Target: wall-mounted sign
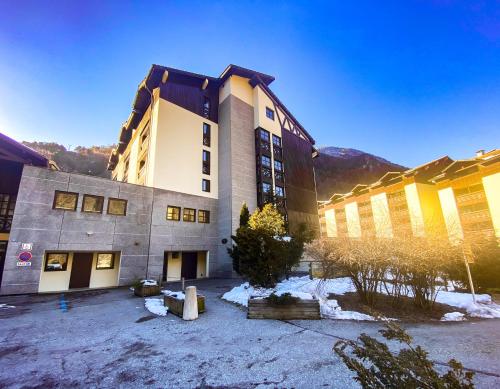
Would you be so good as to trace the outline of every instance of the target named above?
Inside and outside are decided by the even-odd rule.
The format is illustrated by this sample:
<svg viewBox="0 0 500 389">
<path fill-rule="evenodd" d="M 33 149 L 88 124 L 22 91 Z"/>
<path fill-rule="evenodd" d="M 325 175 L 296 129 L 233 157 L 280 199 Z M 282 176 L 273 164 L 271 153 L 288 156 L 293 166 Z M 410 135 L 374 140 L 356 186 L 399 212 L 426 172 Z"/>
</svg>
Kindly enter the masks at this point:
<svg viewBox="0 0 500 389">
<path fill-rule="evenodd" d="M 31 252 L 27 251 L 22 251 L 18 256 L 19 261 L 15 264 L 19 267 L 22 267 L 31 266 L 31 262 L 32 256 Z"/>
<path fill-rule="evenodd" d="M 21 248 L 24 251 L 32 251 L 33 243 L 22 243 Z"/>
</svg>

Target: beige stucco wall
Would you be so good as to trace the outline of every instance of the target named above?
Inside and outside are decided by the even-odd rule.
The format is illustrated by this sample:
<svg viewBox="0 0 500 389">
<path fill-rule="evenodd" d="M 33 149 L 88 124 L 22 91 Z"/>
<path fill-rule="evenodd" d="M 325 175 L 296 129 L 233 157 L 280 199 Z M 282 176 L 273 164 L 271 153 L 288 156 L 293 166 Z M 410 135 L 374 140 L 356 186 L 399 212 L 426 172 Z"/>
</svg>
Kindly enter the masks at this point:
<svg viewBox="0 0 500 389">
<path fill-rule="evenodd" d="M 391 221 L 389 207 L 386 193 L 383 192 L 370 197 L 372 212 L 374 220 L 374 224 L 376 236 L 380 238 L 393 238 L 392 222 Z"/>
<path fill-rule="evenodd" d="M 176 281 L 181 279 L 182 255 L 182 253 L 179 253 L 179 257 L 177 258 L 172 258 L 172 253 L 170 252 L 166 254 L 168 259 L 167 272 L 167 281 Z"/>
<path fill-rule="evenodd" d="M 444 233 L 444 220 L 438 193 L 437 189 L 435 185 L 417 183 L 416 185 L 421 208 L 425 231 L 426 235 L 434 235 Z"/>
<path fill-rule="evenodd" d="M 496 237 L 500 239 L 500 173 L 496 173 L 488 176 L 483 177 L 482 181 L 488 204 L 490 213 L 492 220 L 495 232 Z"/>
<path fill-rule="evenodd" d="M 337 237 L 337 228 L 335 216 L 335 209 L 329 209 L 325 211 L 326 232 L 327 237 Z"/>
<path fill-rule="evenodd" d="M 158 102 L 156 123 L 152 126 L 152 143 L 150 147 L 156 149 L 150 153 L 149 172 L 153 178 L 149 185 L 155 187 L 195 195 L 213 198 L 218 198 L 218 125 L 211 121 L 163 99 L 159 99 Z M 202 174 L 202 149 L 210 151 L 211 162 L 210 175 Z M 203 122 L 210 124 L 211 128 L 211 147 L 203 146 Z M 211 192 L 202 192 L 202 178 L 210 179 Z"/>
<path fill-rule="evenodd" d="M 261 127 L 278 136 L 281 137 L 281 127 L 273 101 L 267 96 L 260 86 L 256 86 L 253 90 L 254 121 L 254 128 Z M 266 116 L 266 106 L 274 111 L 274 121 Z"/>
<path fill-rule="evenodd" d="M 349 237 L 353 238 L 357 238 L 361 237 L 361 227 L 359 215 L 357 202 L 352 202 L 345 205 L 345 208 L 347 227 Z"/>
<path fill-rule="evenodd" d="M 451 187 L 438 190 L 438 194 L 444 218 L 444 221 L 448 235 L 450 241 L 456 243 L 462 241 L 464 237 L 457 206 L 453 190 Z"/>
<path fill-rule="evenodd" d="M 419 197 L 418 189 L 416 183 L 411 183 L 413 184 L 405 185 L 405 191 L 408 207 L 413 235 L 419 237 L 425 236 L 424 219 Z"/>
<path fill-rule="evenodd" d="M 207 277 L 207 253 L 202 251 L 200 251 L 199 253 L 198 251 L 197 264 L 197 278 L 202 278 Z"/>
<path fill-rule="evenodd" d="M 237 97 L 241 100 L 250 105 L 253 106 L 253 88 L 249 83 L 249 79 L 234 75 L 229 77 L 224 84 L 220 89 L 219 94 L 219 105 L 231 94 Z"/>
<path fill-rule="evenodd" d="M 45 262 L 44 261 L 40 276 L 40 280 L 38 292 L 53 292 L 69 290 L 69 285 L 73 261 L 73 252 L 69 252 L 68 259 L 68 263 L 66 271 L 58 271 L 48 272 L 44 271 Z M 90 278 L 89 288 L 100 288 L 118 286 L 118 277 L 120 265 L 120 254 L 115 252 L 115 259 L 114 268 L 105 270 L 104 269 L 98 270 L 96 268 L 97 253 L 93 253 L 92 268 Z"/>
</svg>

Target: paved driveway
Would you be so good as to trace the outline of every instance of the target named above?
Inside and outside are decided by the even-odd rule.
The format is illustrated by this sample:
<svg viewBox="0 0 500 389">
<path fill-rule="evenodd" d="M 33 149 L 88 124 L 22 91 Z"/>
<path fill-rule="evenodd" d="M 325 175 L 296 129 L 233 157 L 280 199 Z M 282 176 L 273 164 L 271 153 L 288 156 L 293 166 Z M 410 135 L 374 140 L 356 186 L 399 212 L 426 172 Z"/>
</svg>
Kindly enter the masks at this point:
<svg viewBox="0 0 500 389">
<path fill-rule="evenodd" d="M 263 320 L 247 320 L 245 310 L 217 298 L 238 281 L 228 280 L 204 280 L 198 282 L 198 287 L 207 297 L 207 312 L 194 322 L 185 322 L 170 314 L 165 317 L 153 317 L 144 308 L 142 299 L 133 296 L 129 290 L 123 289 L 66 294 L 70 309 L 65 313 L 59 307 L 59 295 L 0 297 L 0 303 L 9 303 L 17 307 L 0 309 L 0 387 L 149 387 L 154 388 L 176 387 L 300 388 L 327 387 L 342 388 L 355 387 L 351 374 L 331 351 L 333 343 L 340 337 L 355 338 L 362 332 L 375 334 L 381 324 L 332 321 L 328 320 L 283 322 Z M 429 349 L 432 359 L 443 362 L 453 357 L 463 361 L 466 366 L 478 371 L 476 383 L 480 387 L 500 387 L 500 320 L 407 326 L 417 342 Z"/>
</svg>

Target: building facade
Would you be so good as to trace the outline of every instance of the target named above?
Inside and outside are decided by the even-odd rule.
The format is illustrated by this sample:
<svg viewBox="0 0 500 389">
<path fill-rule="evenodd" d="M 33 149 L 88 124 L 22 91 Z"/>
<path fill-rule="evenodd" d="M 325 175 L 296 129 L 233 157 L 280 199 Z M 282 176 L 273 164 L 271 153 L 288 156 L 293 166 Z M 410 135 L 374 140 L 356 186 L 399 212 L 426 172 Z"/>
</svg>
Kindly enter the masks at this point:
<svg viewBox="0 0 500 389">
<path fill-rule="evenodd" d="M 130 115 L 120 130 L 118 145 L 109 158 L 112 180 L 27 166 L 19 173 L 18 194 L 9 234 L 0 294 L 47 292 L 128 285 L 139 279 L 148 278 L 167 281 L 205 277 L 232 277 L 232 262 L 227 250 L 232 245 L 231 236 L 238 227 L 240 209 L 245 202 L 251 211 L 267 203 L 274 203 L 286 219 L 290 232 L 304 222 L 313 230 L 319 230 L 313 163 L 314 140 L 268 87 L 273 77 L 231 64 L 219 77 L 211 77 L 154 65 L 139 86 Z"/>
<path fill-rule="evenodd" d="M 376 182 L 369 185 L 358 185 L 346 194 L 334 194 L 329 201 L 320 203 L 319 208 L 321 235 L 328 238 L 343 237 L 357 238 L 366 237 L 391 238 L 397 236 L 412 236 L 423 237 L 435 234 L 447 235 L 451 242 L 475 242 L 485 239 L 500 239 L 500 150 L 494 150 L 487 153 L 480 152 L 475 158 L 455 161 L 448 157 L 443 157 L 402 173 L 396 172 L 388 172 Z"/>
</svg>

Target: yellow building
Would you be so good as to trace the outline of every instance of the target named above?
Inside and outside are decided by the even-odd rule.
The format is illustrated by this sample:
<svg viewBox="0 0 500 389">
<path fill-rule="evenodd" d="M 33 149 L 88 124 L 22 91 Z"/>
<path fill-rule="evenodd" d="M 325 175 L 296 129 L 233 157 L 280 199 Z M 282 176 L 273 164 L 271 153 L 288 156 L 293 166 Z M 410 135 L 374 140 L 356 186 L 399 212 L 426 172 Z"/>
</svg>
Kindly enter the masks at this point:
<svg viewBox="0 0 500 389">
<path fill-rule="evenodd" d="M 349 237 L 353 238 L 370 237 L 390 238 L 396 236 L 410 235 L 417 236 L 425 236 L 432 233 L 445 233 L 445 226 L 436 185 L 429 180 L 454 162 L 448 157 L 443 157 L 412 169 L 402 172 L 388 172 L 377 181 L 369 185 L 357 185 L 347 194 L 334 194 L 327 202 L 319 203 L 319 212 L 322 236 L 329 237 Z"/>
<path fill-rule="evenodd" d="M 437 188 L 449 237 L 453 241 L 467 241 L 471 242 L 484 239 L 500 238 L 500 150 L 496 149 L 489 152 L 479 151 L 474 158 L 463 160 L 457 160 L 432 179 Z"/>
</svg>

